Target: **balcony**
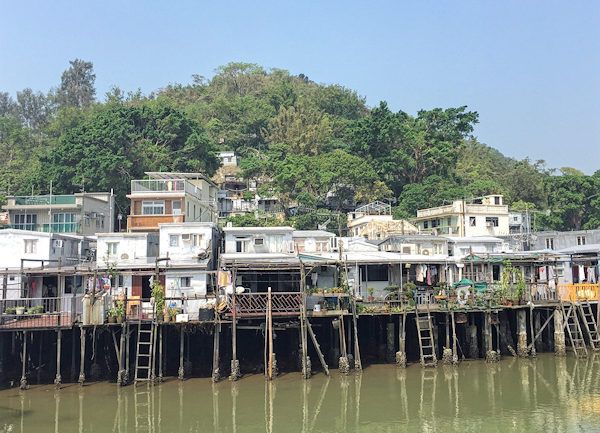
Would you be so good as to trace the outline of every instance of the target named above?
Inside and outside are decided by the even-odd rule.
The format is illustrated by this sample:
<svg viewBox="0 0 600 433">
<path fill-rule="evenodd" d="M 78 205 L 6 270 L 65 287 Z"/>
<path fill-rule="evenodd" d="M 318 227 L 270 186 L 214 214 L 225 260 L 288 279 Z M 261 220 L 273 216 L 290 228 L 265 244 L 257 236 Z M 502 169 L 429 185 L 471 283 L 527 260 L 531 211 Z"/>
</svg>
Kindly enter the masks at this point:
<svg viewBox="0 0 600 433">
<path fill-rule="evenodd" d="M 42 231 L 48 233 L 81 233 L 81 223 L 47 223 L 42 225 Z"/>
<path fill-rule="evenodd" d="M 159 180 L 151 179 L 149 180 L 135 180 L 131 181 L 131 195 L 145 195 L 150 196 L 158 194 L 189 194 L 200 199 L 202 189 L 184 180 L 178 179 L 161 179 Z"/>
<path fill-rule="evenodd" d="M 158 224 L 163 223 L 180 223 L 184 222 L 184 214 L 171 215 L 129 215 L 127 221 L 127 229 L 135 231 L 143 231 L 150 229 L 158 230 Z"/>
<path fill-rule="evenodd" d="M 41 195 L 39 196 L 20 196 L 14 197 L 14 206 L 37 206 L 60 205 L 76 205 L 76 197 L 73 195 Z M 10 204 L 10 198 L 9 200 L 9 206 Z"/>
</svg>

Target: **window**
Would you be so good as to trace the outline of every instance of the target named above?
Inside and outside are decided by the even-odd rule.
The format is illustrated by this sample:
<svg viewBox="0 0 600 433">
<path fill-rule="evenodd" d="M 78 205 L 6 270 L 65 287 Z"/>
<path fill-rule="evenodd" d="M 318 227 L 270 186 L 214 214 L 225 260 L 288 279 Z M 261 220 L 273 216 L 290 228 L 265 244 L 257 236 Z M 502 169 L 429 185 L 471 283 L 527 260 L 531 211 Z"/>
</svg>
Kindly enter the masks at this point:
<svg viewBox="0 0 600 433">
<path fill-rule="evenodd" d="M 411 247 L 409 246 L 405 246 L 403 247 L 402 248 L 402 253 L 405 254 L 411 254 Z"/>
<path fill-rule="evenodd" d="M 142 201 L 142 215 L 164 215 L 165 211 L 165 201 Z"/>
<path fill-rule="evenodd" d="M 182 213 L 181 211 L 182 209 L 180 200 L 176 201 L 173 201 L 172 204 L 172 214 L 176 215 L 180 215 Z"/>
<path fill-rule="evenodd" d="M 476 218 L 475 216 L 471 216 L 470 218 L 469 216 L 469 224 L 471 227 L 475 227 L 476 225 Z"/>
<path fill-rule="evenodd" d="M 585 245 L 586 243 L 586 241 L 585 236 L 577 236 L 577 245 Z"/>
<path fill-rule="evenodd" d="M 256 238 L 254 241 L 254 245 L 257 246 L 263 246 L 264 244 L 264 239 L 262 238 Z"/>
<path fill-rule="evenodd" d="M 119 242 L 107 242 L 107 249 L 108 255 L 116 255 Z"/>
<path fill-rule="evenodd" d="M 14 220 L 13 224 L 15 229 L 28 230 L 35 230 L 37 223 L 37 214 L 18 214 L 14 216 Z"/>
<path fill-rule="evenodd" d="M 187 276 L 185 277 L 180 277 L 180 287 L 185 288 L 191 287 L 191 277 Z"/>
<path fill-rule="evenodd" d="M 546 238 L 545 241 L 545 245 L 547 249 L 554 249 L 554 239 L 552 238 Z"/>
<path fill-rule="evenodd" d="M 192 234 L 191 236 L 191 240 L 192 246 L 196 247 L 200 247 L 203 237 L 203 235 L 199 234 Z"/>
<path fill-rule="evenodd" d="M 429 226 L 429 221 L 424 221 L 423 226 L 426 230 Z"/>
<path fill-rule="evenodd" d="M 248 238 L 236 238 L 236 252 L 247 252 L 248 248 L 248 242 L 249 242 Z"/>
<path fill-rule="evenodd" d="M 177 247 L 179 244 L 179 235 L 169 235 L 169 246 L 173 247 Z"/>
<path fill-rule="evenodd" d="M 486 226 L 489 227 L 498 227 L 499 223 L 499 221 L 498 217 L 486 217 Z"/>
<path fill-rule="evenodd" d="M 451 224 L 451 217 L 448 217 L 447 220 L 447 225 L 450 226 Z"/>
<path fill-rule="evenodd" d="M 367 265 L 367 276 L 369 281 L 388 281 L 388 265 Z"/>
<path fill-rule="evenodd" d="M 500 205 L 501 203 L 500 198 L 501 197 L 497 196 L 495 198 L 494 196 L 495 205 Z"/>
<path fill-rule="evenodd" d="M 514 222 L 518 222 L 518 216 L 514 216 L 513 219 Z"/>
<path fill-rule="evenodd" d="M 33 239 L 25 239 L 24 242 L 24 253 L 31 253 L 33 254 L 37 252 L 37 240 Z"/>
</svg>

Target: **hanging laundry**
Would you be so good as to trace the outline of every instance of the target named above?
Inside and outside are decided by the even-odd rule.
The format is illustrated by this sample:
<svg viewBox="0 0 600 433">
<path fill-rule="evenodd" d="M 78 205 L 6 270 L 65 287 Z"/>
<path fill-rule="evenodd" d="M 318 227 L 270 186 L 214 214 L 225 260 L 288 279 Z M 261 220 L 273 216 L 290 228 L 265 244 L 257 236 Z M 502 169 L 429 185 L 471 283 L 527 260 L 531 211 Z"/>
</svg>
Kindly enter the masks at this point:
<svg viewBox="0 0 600 433">
<path fill-rule="evenodd" d="M 585 273 L 585 268 L 583 265 L 579 265 L 578 267 L 578 271 L 579 275 L 578 274 L 579 282 L 579 283 L 583 282 L 586 278 Z"/>
<path fill-rule="evenodd" d="M 547 277 L 546 266 L 544 266 L 539 268 L 539 281 L 547 281 Z"/>
<path fill-rule="evenodd" d="M 431 285 L 431 274 L 430 269 L 428 266 L 426 270 L 426 275 L 427 283 L 430 287 Z"/>
<path fill-rule="evenodd" d="M 596 270 L 595 267 L 591 266 L 593 267 L 588 267 L 587 271 L 588 281 L 589 283 L 596 284 L 597 282 L 596 274 Z"/>
<path fill-rule="evenodd" d="M 423 282 L 424 280 L 424 274 L 423 265 L 417 265 L 416 270 L 416 281 L 419 282 Z"/>
<path fill-rule="evenodd" d="M 550 281 L 554 280 L 554 268 L 552 266 L 548 266 L 548 280 Z"/>
<path fill-rule="evenodd" d="M 313 287 L 315 287 L 317 286 L 318 278 L 318 272 L 317 274 L 316 272 L 311 274 L 311 282 Z"/>
<path fill-rule="evenodd" d="M 231 285 L 232 283 L 232 276 L 230 271 L 225 271 L 221 270 L 220 272 L 219 270 L 218 277 L 219 287 L 226 287 Z"/>
<path fill-rule="evenodd" d="M 438 271 L 437 266 L 433 265 L 431 267 L 430 265 L 431 274 L 432 276 L 436 276 L 438 273 Z"/>
</svg>

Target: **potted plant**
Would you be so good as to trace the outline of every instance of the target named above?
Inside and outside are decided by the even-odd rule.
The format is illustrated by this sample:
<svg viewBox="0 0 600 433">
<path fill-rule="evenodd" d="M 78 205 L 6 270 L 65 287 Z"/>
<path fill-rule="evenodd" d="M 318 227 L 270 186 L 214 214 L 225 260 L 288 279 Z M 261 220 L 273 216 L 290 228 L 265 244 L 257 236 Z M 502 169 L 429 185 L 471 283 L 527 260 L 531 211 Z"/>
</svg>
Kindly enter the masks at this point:
<svg viewBox="0 0 600 433">
<path fill-rule="evenodd" d="M 164 317 L 165 322 L 175 322 L 176 317 L 178 313 L 177 309 L 172 306 L 168 306 L 170 307 L 167 307 L 165 316 Z"/>
<path fill-rule="evenodd" d="M 15 307 L 16 316 L 17 315 L 23 315 L 25 311 L 25 307 L 21 306 L 17 306 L 19 307 Z"/>
<path fill-rule="evenodd" d="M 439 301 L 439 300 L 443 300 L 447 299 L 447 291 L 448 287 L 447 283 L 443 282 L 438 282 L 436 285 L 434 292 L 434 298 Z"/>
<path fill-rule="evenodd" d="M 117 314 L 117 310 L 116 308 L 112 308 L 107 311 L 107 320 L 109 324 L 113 324 L 116 323 Z"/>
<path fill-rule="evenodd" d="M 114 308 L 116 315 L 115 313 L 116 319 L 116 323 L 123 323 L 123 322 L 125 315 L 124 301 L 118 299 L 115 303 L 115 308 Z"/>
<path fill-rule="evenodd" d="M 154 304 L 156 315 L 157 321 L 162 322 L 164 317 L 164 307 L 165 299 L 163 288 L 163 286 L 156 281 L 154 281 L 152 289 L 151 294 L 154 299 Z"/>
<path fill-rule="evenodd" d="M 16 313 L 16 307 L 9 307 L 5 309 L 5 314 L 10 315 L 15 315 Z"/>
<path fill-rule="evenodd" d="M 374 295 L 375 288 L 371 286 L 367 288 L 368 297 L 368 301 L 371 302 L 373 302 L 375 298 L 374 298 L 373 294 Z"/>
<path fill-rule="evenodd" d="M 404 300 L 408 301 L 413 300 L 414 302 L 414 292 L 416 289 L 416 284 L 415 284 L 411 282 L 408 282 L 403 285 L 403 296 Z"/>
</svg>

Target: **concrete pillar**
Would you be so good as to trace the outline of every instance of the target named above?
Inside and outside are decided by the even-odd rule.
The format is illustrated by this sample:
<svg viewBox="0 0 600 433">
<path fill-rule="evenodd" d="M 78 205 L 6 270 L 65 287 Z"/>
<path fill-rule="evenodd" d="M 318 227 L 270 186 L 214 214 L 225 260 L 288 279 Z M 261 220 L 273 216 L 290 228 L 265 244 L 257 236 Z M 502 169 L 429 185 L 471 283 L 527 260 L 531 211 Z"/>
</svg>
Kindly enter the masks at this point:
<svg viewBox="0 0 600 433">
<path fill-rule="evenodd" d="M 80 330 L 81 334 L 80 343 L 80 372 L 78 382 L 81 385 L 83 385 L 85 381 L 85 360 L 86 332 L 85 328 L 81 327 Z"/>
<path fill-rule="evenodd" d="M 484 329 L 486 352 L 486 362 L 498 362 L 500 358 L 499 353 L 493 349 L 493 340 L 491 320 L 491 316 L 489 312 L 486 312 L 484 316 Z"/>
<path fill-rule="evenodd" d="M 399 345 L 399 349 L 396 353 L 396 365 L 405 369 L 407 360 L 406 361 L 405 344 L 405 323 L 406 313 L 403 313 L 399 318 L 398 325 Z"/>
<path fill-rule="evenodd" d="M 477 331 L 477 326 L 475 322 L 475 317 L 472 313 L 470 316 L 471 324 L 468 329 L 469 331 L 469 357 L 475 359 L 479 357 L 479 351 Z"/>
<path fill-rule="evenodd" d="M 59 329 L 57 332 L 57 336 L 56 357 L 56 375 L 55 380 L 54 382 L 57 389 L 59 389 L 62 381 L 61 374 L 61 349 L 62 335 L 62 331 Z"/>
<path fill-rule="evenodd" d="M 526 309 L 518 309 L 517 312 L 517 353 L 519 357 L 528 357 L 527 340 L 527 332 L 526 313 Z"/>
<path fill-rule="evenodd" d="M 557 308 L 554 312 L 554 340 L 555 356 L 566 356 L 566 352 L 565 337 L 563 323 L 563 315 L 561 310 Z"/>
<path fill-rule="evenodd" d="M 20 382 L 20 389 L 23 390 L 27 389 L 26 369 L 27 359 L 27 331 L 24 331 L 23 334 L 22 360 L 22 374 Z"/>
<path fill-rule="evenodd" d="M 395 360 L 395 327 L 393 322 L 389 322 L 387 325 L 387 342 L 386 340 L 387 348 L 386 357 L 388 363 L 393 363 Z"/>
<path fill-rule="evenodd" d="M 540 311 L 532 310 L 533 315 L 534 329 L 534 336 L 537 335 L 541 327 L 541 313 Z M 536 350 L 536 351 L 540 352 L 542 351 L 544 347 L 543 340 L 543 334 L 541 334 L 539 338 L 536 340 L 534 345 Z"/>
</svg>

